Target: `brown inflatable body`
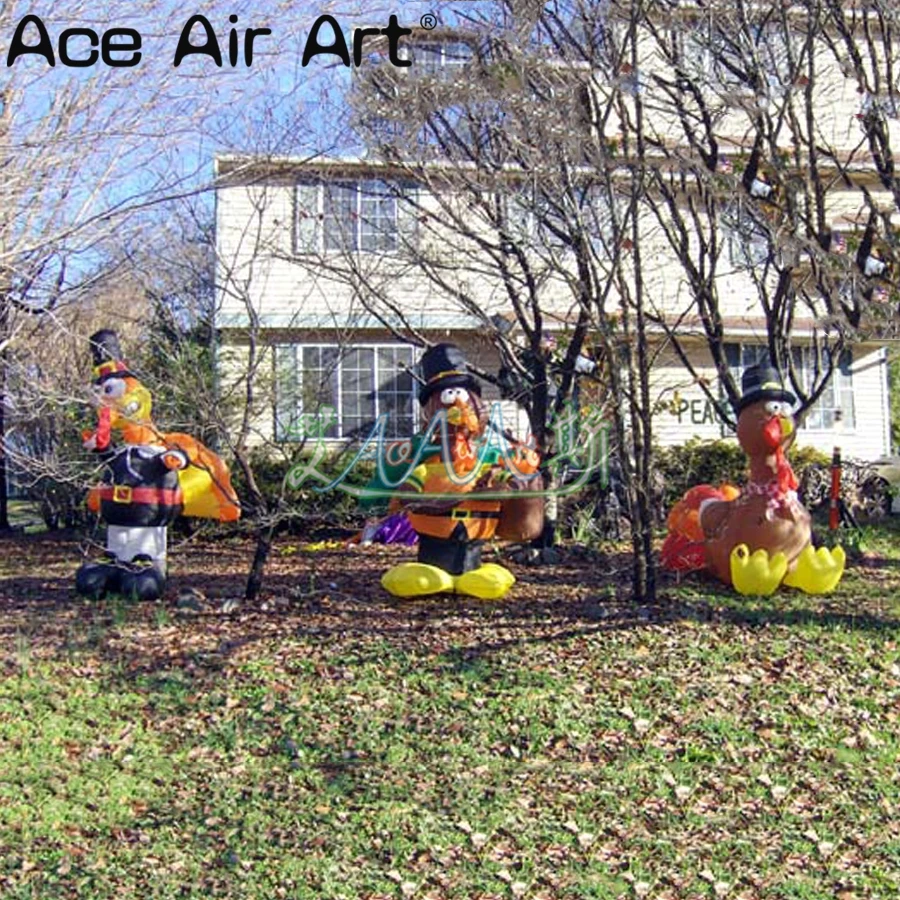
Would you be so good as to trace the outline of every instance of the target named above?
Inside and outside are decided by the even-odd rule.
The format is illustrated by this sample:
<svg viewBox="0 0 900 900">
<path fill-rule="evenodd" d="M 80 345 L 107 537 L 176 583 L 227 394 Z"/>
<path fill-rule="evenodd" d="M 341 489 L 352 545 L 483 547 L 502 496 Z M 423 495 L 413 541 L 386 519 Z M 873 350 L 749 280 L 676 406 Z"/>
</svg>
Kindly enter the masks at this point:
<svg viewBox="0 0 900 900">
<path fill-rule="evenodd" d="M 544 498 L 540 496 L 516 497 L 514 481 L 509 499 L 504 499 L 501 503 L 501 513 L 497 528 L 496 535 L 500 539 L 514 541 L 523 541 L 536 539 L 542 533 L 544 524 Z M 542 479 L 537 474 L 531 481 L 523 482 L 522 489 L 532 493 L 542 489 Z"/>
<path fill-rule="evenodd" d="M 784 453 L 793 441 L 795 434 L 793 420 L 777 402 L 760 401 L 746 407 L 738 418 L 737 437 L 749 460 L 749 482 L 739 498 L 729 502 L 709 502 L 702 507 L 700 521 L 705 536 L 707 561 L 711 571 L 724 582 L 731 584 L 731 552 L 738 545 L 746 545 L 750 553 L 763 549 L 770 555 L 780 552 L 785 554 L 790 570 L 811 539 L 811 523 L 809 514 L 796 497 L 796 480 Z"/>
</svg>

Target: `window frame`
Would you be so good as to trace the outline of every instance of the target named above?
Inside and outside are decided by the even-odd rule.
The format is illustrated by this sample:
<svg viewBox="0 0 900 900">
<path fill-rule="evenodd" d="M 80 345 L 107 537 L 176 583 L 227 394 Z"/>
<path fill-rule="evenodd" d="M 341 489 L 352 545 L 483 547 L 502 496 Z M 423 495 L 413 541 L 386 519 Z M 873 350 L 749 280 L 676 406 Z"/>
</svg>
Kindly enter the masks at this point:
<svg viewBox="0 0 900 900">
<path fill-rule="evenodd" d="M 830 434 L 839 428 L 844 432 L 856 432 L 856 408 L 852 366 L 853 366 L 852 348 L 844 348 L 834 368 L 827 387 L 813 405 L 807 409 L 798 430 L 820 434 Z M 766 345 L 726 341 L 726 358 L 737 351 L 738 363 L 728 362 L 729 370 L 739 386 L 744 370 L 759 361 L 760 357 L 766 358 L 768 353 Z M 795 366 L 798 362 L 805 389 L 809 390 L 813 367 L 809 358 L 814 348 L 806 345 L 792 348 L 795 358 Z M 821 424 L 810 424 L 810 420 L 816 421 L 815 417 L 819 416 L 819 422 L 823 422 L 828 411 L 832 417 L 832 424 L 828 426 Z M 747 355 L 752 355 L 755 359 L 745 360 Z M 830 400 L 831 406 L 823 405 Z"/>
<path fill-rule="evenodd" d="M 711 20 L 704 20 L 692 29 L 679 32 L 681 60 L 688 73 L 692 72 L 706 80 L 710 86 L 731 94 L 738 93 L 752 94 L 754 89 L 743 71 L 740 76 L 728 67 L 726 59 L 730 54 L 735 60 L 741 59 L 740 52 L 753 53 L 760 67 L 760 75 L 769 90 L 783 90 L 790 82 L 790 72 L 787 66 L 791 54 L 782 39 L 784 35 L 775 23 L 761 23 L 750 26 L 750 33 L 740 33 L 737 37 L 752 40 L 752 47 L 746 46 L 737 51 L 732 51 L 731 46 L 737 43 L 736 38 L 722 31 L 721 27 Z M 699 26 L 703 28 L 703 35 L 698 33 Z"/>
<path fill-rule="evenodd" d="M 372 389 L 369 394 L 359 393 L 353 395 L 364 398 L 370 395 L 373 406 L 372 427 L 381 413 L 389 413 L 385 436 L 392 438 L 409 438 L 416 432 L 419 410 L 415 356 L 415 348 L 407 344 L 392 342 L 365 342 L 346 345 L 320 341 L 277 342 L 273 347 L 273 376 L 274 380 L 273 425 L 274 440 L 279 443 L 299 443 L 308 438 L 315 438 L 315 434 L 303 433 L 304 417 L 319 417 L 325 409 L 332 408 L 337 417 L 322 436 L 326 441 L 343 442 L 363 439 L 368 436 L 369 420 L 349 428 L 344 400 L 350 394 L 344 380 L 344 362 L 351 355 L 363 351 L 372 351 Z M 304 407 L 306 375 L 308 371 L 326 372 L 335 404 L 319 401 L 315 409 L 307 411 Z M 318 350 L 320 354 L 330 350 L 335 352 L 334 368 L 306 367 L 304 357 L 304 350 Z M 402 374 L 401 363 L 409 368 L 409 390 L 386 390 L 385 386 Z M 383 371 L 382 353 L 389 350 L 394 356 L 394 366 L 388 371 Z M 394 399 L 399 397 L 407 408 L 400 417 L 396 415 L 397 404 L 387 402 L 388 394 Z M 391 427 L 399 419 L 408 421 L 409 433 Z M 324 383 L 321 376 L 311 388 L 318 393 Z M 290 379 L 287 394 L 282 393 L 285 375 Z M 279 358 L 288 353 L 290 368 Z M 397 359 L 400 351 L 409 361 Z"/>
<path fill-rule="evenodd" d="M 719 218 L 719 223 L 723 230 L 729 263 L 733 270 L 743 272 L 764 266 L 772 261 L 773 255 L 769 233 L 765 226 L 757 220 L 751 211 L 742 202 L 737 201 L 721 211 Z"/>
<path fill-rule="evenodd" d="M 344 252 L 395 255 L 401 252 L 405 242 L 417 240 L 417 223 L 418 185 L 411 182 L 382 178 L 372 176 L 352 178 L 301 178 L 294 182 L 293 199 L 293 252 L 295 256 L 338 254 Z M 366 202 L 380 205 L 390 202 L 393 214 L 385 216 L 383 210 L 366 214 Z M 393 224 L 381 230 L 365 227 L 373 222 L 391 220 Z M 366 191 L 368 185 L 383 185 L 381 196 L 376 190 Z M 346 224 L 348 216 L 353 227 L 344 229 L 332 223 Z M 345 203 L 352 191 L 352 202 Z"/>
<path fill-rule="evenodd" d="M 470 43 L 460 40 L 420 40 L 408 45 L 412 66 L 418 76 L 445 79 L 452 77 L 451 73 L 458 73 L 473 62 L 476 58 L 476 50 Z M 451 49 L 458 52 L 459 48 L 465 48 L 465 52 L 460 55 L 452 55 Z"/>
<path fill-rule="evenodd" d="M 816 402 L 807 410 L 800 426 L 802 430 L 819 433 L 829 433 L 838 428 L 845 432 L 856 432 L 856 414 L 852 367 L 853 361 L 851 348 L 844 348 L 837 361 L 833 365 L 832 373 L 828 383 Z M 810 382 L 814 368 L 809 361 L 814 348 L 810 347 L 797 348 L 801 351 L 803 377 L 806 388 L 810 389 Z M 828 426 L 823 424 L 827 413 L 831 414 L 832 425 Z M 815 416 L 819 417 L 819 425 L 811 423 Z M 830 354 L 830 350 L 824 348 L 823 352 Z M 830 405 L 824 405 L 830 400 Z"/>
<path fill-rule="evenodd" d="M 503 225 L 517 242 L 530 244 L 542 250 L 554 253 L 571 251 L 569 244 L 554 234 L 550 223 L 553 218 L 549 200 L 541 192 L 528 185 L 518 190 L 501 196 Z M 591 184 L 579 189 L 578 212 L 585 232 L 596 253 L 606 249 L 614 237 L 613 212 L 603 186 Z"/>
</svg>

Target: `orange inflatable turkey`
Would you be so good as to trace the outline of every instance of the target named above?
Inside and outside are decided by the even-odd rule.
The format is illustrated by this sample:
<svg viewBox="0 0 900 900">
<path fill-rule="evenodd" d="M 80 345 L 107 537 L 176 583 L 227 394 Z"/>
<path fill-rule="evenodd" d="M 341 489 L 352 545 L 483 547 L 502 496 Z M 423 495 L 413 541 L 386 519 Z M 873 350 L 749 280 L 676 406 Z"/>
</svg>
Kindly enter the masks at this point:
<svg viewBox="0 0 900 900">
<path fill-rule="evenodd" d="M 224 462 L 212 451 L 188 434 L 159 432 L 151 418 L 152 398 L 148 389 L 129 371 L 128 364 L 123 360 L 115 331 L 101 330 L 90 337 L 94 363 L 94 393 L 98 409 L 97 429 L 83 433 L 84 447 L 98 454 L 104 465 L 103 483 L 90 491 L 87 505 L 107 523 L 107 552 L 105 561 L 84 563 L 76 575 L 76 589 L 82 594 L 96 599 L 107 593 L 120 593 L 142 599 L 157 599 L 164 589 L 166 570 L 166 527 L 179 515 L 234 521 L 240 517 L 240 507 Z"/>
<path fill-rule="evenodd" d="M 815 594 L 832 591 L 842 576 L 845 560 L 844 550 L 813 547 L 810 516 L 797 497 L 797 480 L 785 455 L 796 434 L 791 408 L 797 398 L 785 388 L 777 371 L 767 363 L 746 369 L 742 381 L 742 396 L 738 405 L 737 438 L 749 461 L 749 480 L 742 493 L 729 486 L 717 489 L 707 485 L 693 487 L 673 510 L 669 518 L 669 532 L 661 554 L 661 565 L 676 570 L 708 568 L 714 575 L 743 594 L 770 595 L 782 584 Z"/>
<path fill-rule="evenodd" d="M 428 348 L 420 362 L 424 382 L 419 393 L 424 430 L 411 440 L 387 447 L 382 472 L 368 485 L 375 495 L 392 494 L 392 509 L 403 509 L 419 538 L 417 562 L 401 562 L 383 575 L 381 585 L 394 596 L 408 598 L 448 592 L 489 600 L 505 597 L 515 580 L 511 571 L 494 562 L 482 562 L 483 543 L 495 537 L 507 540 L 530 540 L 539 534 L 543 525 L 544 500 L 539 490 L 539 456 L 535 450 L 519 444 L 504 452 L 488 436 L 479 382 L 469 370 L 461 349 L 445 342 Z M 446 445 L 437 424 L 443 416 L 446 424 Z"/>
</svg>

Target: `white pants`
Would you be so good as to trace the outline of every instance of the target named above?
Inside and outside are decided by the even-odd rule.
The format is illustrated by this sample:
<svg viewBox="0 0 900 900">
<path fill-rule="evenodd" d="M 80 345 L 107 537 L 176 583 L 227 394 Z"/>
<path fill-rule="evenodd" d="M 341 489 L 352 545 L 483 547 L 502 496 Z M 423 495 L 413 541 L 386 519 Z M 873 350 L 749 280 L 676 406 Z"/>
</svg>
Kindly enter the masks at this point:
<svg viewBox="0 0 900 900">
<path fill-rule="evenodd" d="M 107 525 L 107 550 L 122 562 L 130 562 L 138 555 L 145 554 L 152 559 L 156 568 L 164 575 L 166 571 L 167 533 L 167 526 L 125 526 Z"/>
</svg>

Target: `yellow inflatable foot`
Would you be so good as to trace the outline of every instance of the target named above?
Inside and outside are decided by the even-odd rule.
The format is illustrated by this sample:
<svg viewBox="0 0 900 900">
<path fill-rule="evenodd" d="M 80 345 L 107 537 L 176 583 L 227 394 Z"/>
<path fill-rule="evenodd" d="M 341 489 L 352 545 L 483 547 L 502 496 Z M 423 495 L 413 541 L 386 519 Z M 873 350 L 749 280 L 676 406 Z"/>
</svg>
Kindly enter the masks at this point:
<svg viewBox="0 0 900 900">
<path fill-rule="evenodd" d="M 784 583 L 789 586 L 795 587 L 809 594 L 823 594 L 832 591 L 842 576 L 846 559 L 844 549 L 839 546 L 831 550 L 823 546 L 816 550 L 811 544 L 806 546 L 798 558 L 794 570 L 785 576 Z"/>
<path fill-rule="evenodd" d="M 740 544 L 732 550 L 730 558 L 730 567 L 733 586 L 740 594 L 767 596 L 771 595 L 783 581 L 787 570 L 787 560 L 784 553 L 775 553 L 770 557 L 766 550 L 760 549 L 751 554 L 746 544 Z"/>
<path fill-rule="evenodd" d="M 417 597 L 436 593 L 452 591 L 454 587 L 454 578 L 444 570 L 432 565 L 415 562 L 409 562 L 397 565 L 384 574 L 381 579 L 382 586 L 392 595 L 403 598 Z"/>
<path fill-rule="evenodd" d="M 494 563 L 487 563 L 454 579 L 454 587 L 456 592 L 481 599 L 488 600 L 500 599 L 507 593 L 515 581 L 513 574 L 503 567 Z"/>
</svg>

